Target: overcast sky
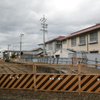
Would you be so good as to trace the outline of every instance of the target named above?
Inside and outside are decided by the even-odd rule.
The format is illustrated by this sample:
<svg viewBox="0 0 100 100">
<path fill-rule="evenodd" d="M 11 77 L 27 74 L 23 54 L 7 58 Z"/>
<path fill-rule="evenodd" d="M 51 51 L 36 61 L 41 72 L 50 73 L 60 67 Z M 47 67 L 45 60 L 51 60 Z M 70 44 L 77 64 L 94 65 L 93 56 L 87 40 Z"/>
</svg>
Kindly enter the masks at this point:
<svg viewBox="0 0 100 100">
<path fill-rule="evenodd" d="M 38 44 L 43 42 L 43 35 L 41 30 L 40 32 L 41 27 L 40 20 L 43 16 L 44 15 L 47 20 L 46 22 L 48 25 L 48 33 L 46 33 L 46 41 L 55 38 L 59 36 L 66 36 L 74 32 L 88 27 L 100 22 L 100 0 L 0 0 L 0 48 L 3 49 L 7 50 L 7 46 L 8 44 L 11 45 L 10 48 L 12 50 L 18 50 L 20 49 L 19 46 L 20 37 L 19 37 L 21 33 L 25 35 L 22 38 L 23 43 L 22 48 L 22 50 L 31 50 L 38 47 Z"/>
</svg>

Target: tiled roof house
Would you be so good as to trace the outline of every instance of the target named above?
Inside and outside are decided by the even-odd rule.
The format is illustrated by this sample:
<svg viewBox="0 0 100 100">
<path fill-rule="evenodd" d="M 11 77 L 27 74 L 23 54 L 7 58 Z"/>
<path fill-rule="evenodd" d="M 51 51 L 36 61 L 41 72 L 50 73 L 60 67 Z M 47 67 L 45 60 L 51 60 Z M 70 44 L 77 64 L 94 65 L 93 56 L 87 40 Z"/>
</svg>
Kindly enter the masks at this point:
<svg viewBox="0 0 100 100">
<path fill-rule="evenodd" d="M 63 44 L 62 47 L 65 48 L 77 50 L 82 51 L 87 51 L 89 53 L 100 53 L 100 23 L 99 23 L 95 25 L 84 29 L 70 34 L 71 35 L 67 36 L 62 40 L 66 40 L 66 44 Z"/>
</svg>

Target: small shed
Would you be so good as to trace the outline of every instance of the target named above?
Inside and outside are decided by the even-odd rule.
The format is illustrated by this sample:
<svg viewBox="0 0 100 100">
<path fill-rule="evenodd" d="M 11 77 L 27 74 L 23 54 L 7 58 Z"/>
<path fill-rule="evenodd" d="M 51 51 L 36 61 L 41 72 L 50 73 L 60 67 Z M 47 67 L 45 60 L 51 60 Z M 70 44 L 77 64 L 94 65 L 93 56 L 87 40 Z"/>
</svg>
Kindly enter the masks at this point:
<svg viewBox="0 0 100 100">
<path fill-rule="evenodd" d="M 70 52 L 72 54 L 75 52 L 71 51 L 70 51 L 66 49 L 61 49 L 57 51 L 54 55 L 55 58 L 68 58 Z"/>
</svg>

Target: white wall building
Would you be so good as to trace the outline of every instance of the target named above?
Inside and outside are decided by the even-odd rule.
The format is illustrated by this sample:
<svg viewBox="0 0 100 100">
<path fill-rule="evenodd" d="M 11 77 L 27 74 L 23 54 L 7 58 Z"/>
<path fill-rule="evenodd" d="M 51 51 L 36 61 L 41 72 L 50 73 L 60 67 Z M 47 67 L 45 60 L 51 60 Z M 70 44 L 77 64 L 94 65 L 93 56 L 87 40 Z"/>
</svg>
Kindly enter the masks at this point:
<svg viewBox="0 0 100 100">
<path fill-rule="evenodd" d="M 61 40 L 66 37 L 62 36 L 59 36 L 59 37 L 53 39 L 49 41 L 45 42 L 46 50 L 47 55 L 50 56 L 54 56 L 55 53 L 62 48 L 62 41 Z"/>
</svg>

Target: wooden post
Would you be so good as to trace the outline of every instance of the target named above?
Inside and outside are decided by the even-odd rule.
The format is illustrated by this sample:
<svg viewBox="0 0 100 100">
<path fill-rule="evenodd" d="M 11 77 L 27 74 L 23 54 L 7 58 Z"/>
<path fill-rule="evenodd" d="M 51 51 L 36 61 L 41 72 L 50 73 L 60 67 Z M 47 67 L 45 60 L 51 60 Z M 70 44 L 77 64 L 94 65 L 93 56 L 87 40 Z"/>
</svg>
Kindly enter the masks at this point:
<svg viewBox="0 0 100 100">
<path fill-rule="evenodd" d="M 80 96 L 81 88 L 81 65 L 79 60 L 78 65 L 78 75 L 79 87 L 79 94 Z"/>
<path fill-rule="evenodd" d="M 37 90 L 36 83 L 36 66 L 37 65 L 33 64 L 33 80 L 34 84 L 33 82 L 34 90 L 35 92 Z"/>
</svg>

